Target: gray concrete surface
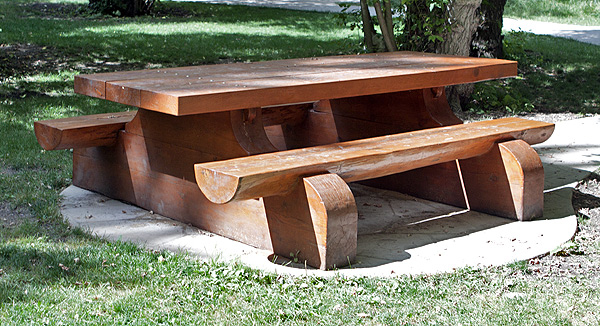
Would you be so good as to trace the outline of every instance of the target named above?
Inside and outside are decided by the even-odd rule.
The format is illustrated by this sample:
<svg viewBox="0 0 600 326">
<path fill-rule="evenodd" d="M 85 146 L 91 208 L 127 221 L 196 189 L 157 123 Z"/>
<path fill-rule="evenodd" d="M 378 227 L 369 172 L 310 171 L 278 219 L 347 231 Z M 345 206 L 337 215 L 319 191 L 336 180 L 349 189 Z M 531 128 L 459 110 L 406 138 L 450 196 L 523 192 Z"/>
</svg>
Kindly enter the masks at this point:
<svg viewBox="0 0 600 326">
<path fill-rule="evenodd" d="M 413 274 L 447 272 L 460 267 L 499 265 L 530 258 L 552 251 L 573 237 L 577 224 L 571 204 L 572 187 L 600 165 L 600 116 L 557 123 L 556 131 L 548 141 L 535 147 L 544 163 L 546 173 L 544 218 L 526 222 L 518 222 L 475 212 L 464 211 L 451 206 L 431 202 L 396 193 L 360 186 L 352 186 L 359 210 L 358 260 L 352 266 L 334 271 L 321 271 L 295 265 L 280 259 L 275 261 L 271 252 L 257 249 L 198 229 L 97 194 L 71 186 L 63 192 L 62 213 L 68 222 L 107 239 L 129 241 L 151 248 L 178 251 L 186 251 L 203 259 L 220 259 L 228 261 L 238 261 L 251 267 L 282 274 L 331 276 L 340 274 L 348 276 L 391 276 L 399 274 Z"/>
</svg>

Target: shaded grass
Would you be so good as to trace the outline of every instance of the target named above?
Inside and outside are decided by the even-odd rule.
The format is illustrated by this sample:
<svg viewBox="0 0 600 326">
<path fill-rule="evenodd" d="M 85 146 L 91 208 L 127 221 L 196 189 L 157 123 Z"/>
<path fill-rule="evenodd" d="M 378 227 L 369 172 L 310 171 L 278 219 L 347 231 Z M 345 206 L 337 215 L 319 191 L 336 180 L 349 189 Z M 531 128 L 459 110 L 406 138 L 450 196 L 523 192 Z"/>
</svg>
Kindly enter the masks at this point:
<svg viewBox="0 0 600 326">
<path fill-rule="evenodd" d="M 506 17 L 526 19 L 540 21 L 544 21 L 580 25 L 587 25 L 600 26 L 600 0 L 558 0 L 554 1 L 538 0 L 508 0 L 505 7 L 505 13 Z"/>
<path fill-rule="evenodd" d="M 505 50 L 507 59 L 519 61 L 519 78 L 476 84 L 472 102 L 467 106 L 470 110 L 482 112 L 497 110 L 506 111 L 510 113 L 531 112 L 556 113 L 560 112 L 587 113 L 596 114 L 600 112 L 600 47 L 568 39 L 537 35 L 521 32 L 510 32 L 505 35 Z"/>
<path fill-rule="evenodd" d="M 98 17 L 83 19 L 49 19 L 29 5 L 33 1 L 28 1 L 15 9 L 15 5 L 3 0 L 0 6 L 22 11 L 4 17 L 2 37 L 6 43 L 29 42 L 44 46 L 52 46 L 63 51 L 66 55 L 82 57 L 90 61 L 108 59 L 131 63 L 158 63 L 171 66 L 175 65 L 213 63 L 221 59 L 237 61 L 252 60 L 251 61 L 336 54 L 346 50 L 343 40 L 351 33 L 333 22 L 333 14 L 296 11 L 292 12 L 279 9 L 238 6 L 219 6 L 189 3 L 177 4 L 167 2 L 160 5 L 165 8 L 179 6 L 190 14 L 184 17 L 150 17 L 128 18 Z"/>
<path fill-rule="evenodd" d="M 4 325 L 21 323 L 42 324 L 78 324 L 84 321 L 102 325 L 127 324 L 137 325 L 160 324 L 170 325 L 197 324 L 244 325 L 255 324 L 306 324 L 423 325 L 434 324 L 455 325 L 459 324 L 484 325 L 558 325 L 587 324 L 598 322 L 597 286 L 581 279 L 555 279 L 551 282 L 526 279 L 519 265 L 484 271 L 466 270 L 434 276 L 400 277 L 388 279 L 367 278 L 347 279 L 334 276 L 330 279 L 281 277 L 252 270 L 235 263 L 199 262 L 184 255 L 142 250 L 123 242 L 108 243 L 76 237 L 63 242 L 56 242 L 42 237 L 11 239 L 0 244 L 0 264 L 3 268 L 0 277 L 0 321 Z"/>
</svg>

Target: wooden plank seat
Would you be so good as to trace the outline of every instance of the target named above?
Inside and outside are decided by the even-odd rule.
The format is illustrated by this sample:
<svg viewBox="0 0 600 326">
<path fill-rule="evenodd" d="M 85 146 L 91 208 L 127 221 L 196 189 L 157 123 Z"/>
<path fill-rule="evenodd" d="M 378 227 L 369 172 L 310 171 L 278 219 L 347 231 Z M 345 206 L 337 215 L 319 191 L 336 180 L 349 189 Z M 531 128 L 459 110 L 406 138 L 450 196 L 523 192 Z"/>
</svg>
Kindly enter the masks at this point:
<svg viewBox="0 0 600 326">
<path fill-rule="evenodd" d="M 83 148 L 101 146 L 110 146 L 116 144 L 118 131 L 124 129 L 126 124 L 133 119 L 137 111 L 131 111 L 127 112 L 123 112 L 99 114 L 58 119 L 38 121 L 34 122 L 34 130 L 39 143 L 45 150 L 56 150 L 76 148 Z"/>
<path fill-rule="evenodd" d="M 464 186 L 467 196 L 472 187 L 480 198 L 482 192 L 491 194 L 484 203 L 476 203 L 472 208 L 502 216 L 525 220 L 541 216 L 543 208 L 543 169 L 540 159 L 529 145 L 542 142 L 549 138 L 554 128 L 553 124 L 516 118 L 506 118 L 494 120 L 448 126 L 320 146 L 256 155 L 220 161 L 195 164 L 195 172 L 198 185 L 206 197 L 213 202 L 223 204 L 232 201 L 264 197 L 271 236 L 280 240 L 273 240 L 275 252 L 286 256 L 292 253 L 307 260 L 308 264 L 325 269 L 345 264 L 354 259 L 356 247 L 356 225 L 358 216 L 352 195 L 346 183 L 390 175 L 426 166 L 457 160 L 464 166 Z M 307 243 L 313 243 L 316 238 L 318 255 Z M 481 178 L 496 180 L 491 183 Z"/>
</svg>

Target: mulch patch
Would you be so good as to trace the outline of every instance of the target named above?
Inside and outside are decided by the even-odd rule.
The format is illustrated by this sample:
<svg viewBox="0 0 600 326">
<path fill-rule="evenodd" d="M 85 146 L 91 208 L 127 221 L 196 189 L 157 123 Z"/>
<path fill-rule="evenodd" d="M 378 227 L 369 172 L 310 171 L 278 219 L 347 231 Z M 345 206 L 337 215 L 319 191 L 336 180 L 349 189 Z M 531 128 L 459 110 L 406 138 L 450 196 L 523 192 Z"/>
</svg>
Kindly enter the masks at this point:
<svg viewBox="0 0 600 326">
<path fill-rule="evenodd" d="M 527 272 L 531 277 L 541 278 L 556 277 L 583 277 L 600 281 L 600 175 L 594 173 L 577 184 L 573 194 L 572 203 L 575 211 L 578 215 L 580 221 L 577 232 L 572 240 L 561 248 L 552 253 L 529 260 Z"/>
<path fill-rule="evenodd" d="M 15 44 L 0 44 L 0 75 L 3 78 L 9 78 L 15 76 L 23 76 L 48 71 L 53 71 L 68 69 L 68 61 L 63 53 L 51 47 L 40 46 L 32 44 L 23 44 L 17 43 Z"/>
</svg>

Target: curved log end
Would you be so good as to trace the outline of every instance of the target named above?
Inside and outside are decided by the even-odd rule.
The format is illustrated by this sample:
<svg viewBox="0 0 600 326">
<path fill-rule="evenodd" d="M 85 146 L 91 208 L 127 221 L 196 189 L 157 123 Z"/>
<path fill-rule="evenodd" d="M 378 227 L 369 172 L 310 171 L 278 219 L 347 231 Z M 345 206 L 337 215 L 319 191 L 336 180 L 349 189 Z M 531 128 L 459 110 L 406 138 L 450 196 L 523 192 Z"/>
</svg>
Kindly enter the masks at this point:
<svg viewBox="0 0 600 326">
<path fill-rule="evenodd" d="M 549 123 L 538 121 L 532 121 L 532 128 L 525 131 L 521 139 L 530 145 L 538 144 L 543 142 L 550 138 L 553 133 L 555 129 L 555 125 L 553 123 Z"/>
<path fill-rule="evenodd" d="M 200 189 L 207 199 L 214 203 L 223 204 L 230 202 L 235 198 L 239 188 L 239 179 L 238 177 L 222 173 L 203 166 L 202 164 L 198 164 L 194 165 L 196 181 Z"/>
</svg>

